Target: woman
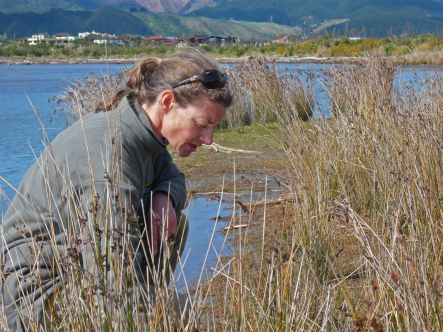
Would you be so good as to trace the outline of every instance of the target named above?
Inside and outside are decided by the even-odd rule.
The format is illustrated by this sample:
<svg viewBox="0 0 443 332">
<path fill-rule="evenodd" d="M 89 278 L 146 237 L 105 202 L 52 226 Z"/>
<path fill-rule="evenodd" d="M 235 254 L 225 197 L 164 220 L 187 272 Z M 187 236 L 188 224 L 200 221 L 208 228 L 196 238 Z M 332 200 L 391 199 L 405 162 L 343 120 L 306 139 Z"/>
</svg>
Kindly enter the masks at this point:
<svg viewBox="0 0 443 332">
<path fill-rule="evenodd" d="M 13 330 L 24 330 L 54 319 L 55 298 L 62 296 L 76 302 L 78 295 L 68 284 L 73 275 L 81 275 L 82 295 L 89 290 L 115 302 L 121 289 L 145 289 L 148 284 L 167 283 L 181 253 L 187 233 L 187 221 L 180 213 L 185 204 L 186 194 L 184 175 L 174 165 L 166 148 L 167 144 L 181 157 L 186 157 L 203 144 L 212 144 L 214 130 L 220 123 L 232 100 L 225 77 L 211 58 L 198 52 L 184 52 L 165 60 L 149 58 L 142 61 L 130 71 L 126 88 L 118 92 L 110 101 L 100 104 L 94 112 L 87 114 L 56 137 L 26 174 L 4 218 L 2 234 L 2 272 L 1 285 L 2 305 L 9 327 Z"/>
</svg>

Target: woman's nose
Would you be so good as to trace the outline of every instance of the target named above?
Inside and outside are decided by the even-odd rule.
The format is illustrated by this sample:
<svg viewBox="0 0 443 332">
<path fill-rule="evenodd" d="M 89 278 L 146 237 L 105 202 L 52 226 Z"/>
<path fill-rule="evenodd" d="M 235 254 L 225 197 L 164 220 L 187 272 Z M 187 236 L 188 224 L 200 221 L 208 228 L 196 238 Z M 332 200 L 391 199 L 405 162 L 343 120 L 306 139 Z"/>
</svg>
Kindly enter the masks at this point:
<svg viewBox="0 0 443 332">
<path fill-rule="evenodd" d="M 213 131 L 215 131 L 211 128 L 207 128 L 209 129 L 203 131 L 200 138 L 201 142 L 206 145 L 211 145 L 213 142 Z"/>
</svg>

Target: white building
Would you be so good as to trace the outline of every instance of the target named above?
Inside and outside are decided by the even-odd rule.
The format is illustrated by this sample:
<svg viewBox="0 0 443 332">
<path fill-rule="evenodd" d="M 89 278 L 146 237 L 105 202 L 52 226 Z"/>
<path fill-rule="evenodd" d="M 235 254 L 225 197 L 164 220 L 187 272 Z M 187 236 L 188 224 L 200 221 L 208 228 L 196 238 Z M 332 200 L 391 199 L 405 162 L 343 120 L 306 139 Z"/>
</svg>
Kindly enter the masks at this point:
<svg viewBox="0 0 443 332">
<path fill-rule="evenodd" d="M 93 32 L 79 32 L 78 34 L 78 38 L 82 38 L 81 39 L 88 37 L 90 35 L 97 35 L 101 33 L 98 33 L 93 30 L 91 31 Z"/>
<path fill-rule="evenodd" d="M 72 42 L 76 40 L 76 37 L 72 36 L 68 34 L 62 33 L 58 33 L 60 34 L 56 34 L 55 37 L 56 41 L 63 43 L 63 42 L 67 43 Z"/>
<path fill-rule="evenodd" d="M 123 41 L 121 39 L 105 38 L 98 38 L 100 39 L 95 39 L 94 38 L 93 43 L 98 44 L 109 44 L 120 45 L 124 45 Z"/>
<path fill-rule="evenodd" d="M 27 40 L 30 46 L 31 45 L 36 45 L 42 43 L 45 38 L 48 38 L 48 35 L 46 34 L 37 34 L 33 35 L 29 38 Z"/>
</svg>

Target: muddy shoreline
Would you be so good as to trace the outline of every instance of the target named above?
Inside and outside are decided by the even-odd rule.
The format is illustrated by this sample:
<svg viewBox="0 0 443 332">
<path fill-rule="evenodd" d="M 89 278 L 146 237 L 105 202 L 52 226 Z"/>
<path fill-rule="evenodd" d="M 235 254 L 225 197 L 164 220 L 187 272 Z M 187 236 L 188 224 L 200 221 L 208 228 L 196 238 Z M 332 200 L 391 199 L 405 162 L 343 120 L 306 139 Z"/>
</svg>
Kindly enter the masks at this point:
<svg viewBox="0 0 443 332">
<path fill-rule="evenodd" d="M 0 65 L 21 65 L 44 64 L 128 64 L 133 64 L 140 60 L 143 57 L 126 58 L 100 57 L 102 58 L 62 58 L 40 57 L 0 57 Z M 308 56 L 268 56 L 264 57 L 270 62 L 281 63 L 308 63 L 331 64 L 360 63 L 368 61 L 369 57 L 330 57 Z M 218 62 L 227 64 L 240 62 L 254 57 L 252 56 L 245 56 L 237 58 L 227 57 L 216 57 Z M 404 59 L 396 57 L 390 57 L 396 63 L 407 66 L 422 66 L 443 67 L 443 66 L 411 63 L 405 63 Z"/>
</svg>

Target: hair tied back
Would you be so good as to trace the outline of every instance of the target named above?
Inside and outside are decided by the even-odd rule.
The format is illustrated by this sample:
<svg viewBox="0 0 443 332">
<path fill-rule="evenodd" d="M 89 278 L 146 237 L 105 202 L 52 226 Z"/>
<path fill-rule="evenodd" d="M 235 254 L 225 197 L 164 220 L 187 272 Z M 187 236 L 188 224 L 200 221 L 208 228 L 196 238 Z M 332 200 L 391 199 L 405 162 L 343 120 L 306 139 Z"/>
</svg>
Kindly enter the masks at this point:
<svg viewBox="0 0 443 332">
<path fill-rule="evenodd" d="M 136 66 L 133 69 L 129 74 L 128 79 L 126 86 L 131 89 L 137 90 L 141 90 L 143 83 L 148 83 L 151 77 L 156 70 L 161 64 L 161 60 L 156 58 L 145 58 Z"/>
</svg>

